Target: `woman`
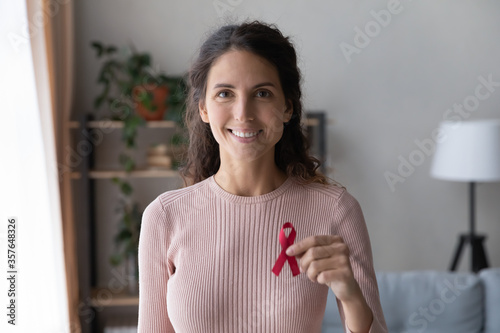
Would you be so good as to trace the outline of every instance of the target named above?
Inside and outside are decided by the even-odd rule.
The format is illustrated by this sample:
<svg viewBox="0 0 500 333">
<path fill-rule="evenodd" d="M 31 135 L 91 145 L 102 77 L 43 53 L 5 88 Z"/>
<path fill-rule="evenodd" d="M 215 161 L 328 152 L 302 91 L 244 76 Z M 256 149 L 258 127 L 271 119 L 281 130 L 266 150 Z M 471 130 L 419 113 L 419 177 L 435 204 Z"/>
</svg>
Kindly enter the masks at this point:
<svg viewBox="0 0 500 333">
<path fill-rule="evenodd" d="M 359 204 L 344 188 L 330 183 L 317 169 L 320 162 L 308 155 L 306 142 L 300 124 L 302 113 L 300 78 L 294 47 L 276 27 L 257 22 L 222 27 L 207 39 L 189 73 L 189 93 L 186 116 L 190 137 L 189 157 L 182 173 L 193 185 L 159 195 L 144 211 L 139 248 L 140 296 L 138 332 L 320 332 L 329 287 L 335 293 L 346 331 L 357 332 L 386 332 L 373 266 L 369 237 Z"/>
</svg>

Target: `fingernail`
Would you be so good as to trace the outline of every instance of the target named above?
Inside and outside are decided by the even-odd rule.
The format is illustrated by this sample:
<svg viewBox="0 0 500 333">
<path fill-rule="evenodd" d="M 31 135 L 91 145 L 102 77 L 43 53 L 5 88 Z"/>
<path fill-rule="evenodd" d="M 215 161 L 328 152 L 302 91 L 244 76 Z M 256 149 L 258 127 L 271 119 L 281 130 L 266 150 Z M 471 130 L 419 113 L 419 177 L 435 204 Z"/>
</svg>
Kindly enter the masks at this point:
<svg viewBox="0 0 500 333">
<path fill-rule="evenodd" d="M 286 250 L 286 253 L 288 256 L 292 256 L 294 253 L 294 251 L 292 247 L 290 247 Z"/>
</svg>

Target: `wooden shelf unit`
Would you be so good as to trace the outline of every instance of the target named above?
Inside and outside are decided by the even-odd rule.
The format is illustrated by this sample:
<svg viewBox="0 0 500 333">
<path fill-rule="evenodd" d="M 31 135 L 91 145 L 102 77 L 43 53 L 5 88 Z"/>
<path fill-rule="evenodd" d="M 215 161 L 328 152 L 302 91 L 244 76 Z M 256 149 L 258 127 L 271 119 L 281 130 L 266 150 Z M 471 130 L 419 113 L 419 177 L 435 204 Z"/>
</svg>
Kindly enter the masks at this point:
<svg viewBox="0 0 500 333">
<path fill-rule="evenodd" d="M 125 179 L 135 178 L 144 179 L 166 179 L 179 178 L 180 174 L 177 170 L 165 169 L 156 167 L 136 169 L 130 172 L 118 169 L 96 169 L 94 163 L 96 147 L 88 135 L 89 130 L 101 129 L 104 137 L 115 129 L 120 130 L 124 127 L 123 121 L 99 120 L 93 120 L 91 115 L 84 115 L 77 121 L 71 121 L 66 124 L 70 129 L 76 130 L 76 142 L 85 142 L 91 153 L 82 157 L 81 163 L 71 171 L 71 177 L 74 181 L 78 181 L 79 194 L 85 199 L 75 203 L 79 222 L 76 226 L 77 239 L 80 300 L 92 308 L 97 319 L 90 320 L 81 313 L 82 333 L 102 332 L 104 323 L 106 317 L 100 309 L 105 308 L 111 311 L 123 311 L 115 308 L 137 307 L 139 303 L 138 295 L 131 295 L 122 291 L 117 293 L 105 288 L 99 288 L 97 284 L 97 259 L 99 255 L 96 248 L 96 232 L 98 224 L 96 220 L 96 193 L 95 189 L 97 181 L 111 179 L 115 177 Z M 178 125 L 173 121 L 149 121 L 144 124 L 143 129 L 175 129 Z"/>
</svg>

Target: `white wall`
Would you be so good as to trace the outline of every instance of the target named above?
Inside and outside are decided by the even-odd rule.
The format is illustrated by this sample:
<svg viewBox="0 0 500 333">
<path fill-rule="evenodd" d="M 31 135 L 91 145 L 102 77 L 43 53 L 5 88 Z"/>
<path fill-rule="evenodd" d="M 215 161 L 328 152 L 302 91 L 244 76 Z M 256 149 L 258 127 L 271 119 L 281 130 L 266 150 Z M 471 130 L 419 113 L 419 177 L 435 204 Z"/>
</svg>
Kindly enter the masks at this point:
<svg viewBox="0 0 500 333">
<path fill-rule="evenodd" d="M 361 203 L 371 236 L 376 268 L 384 270 L 435 269 L 444 270 L 448 268 L 458 234 L 468 229 L 468 210 L 467 185 L 433 179 L 428 175 L 432 156 L 425 155 L 424 161 L 402 182 L 395 184 L 393 192 L 384 176 L 385 171 L 397 174 L 401 158 L 415 157 L 419 149 L 414 140 L 429 140 L 448 109 L 474 93 L 480 76 L 500 83 L 500 3 L 495 1 L 433 0 L 390 2 L 394 13 L 390 22 L 372 37 L 368 45 L 352 55 L 350 63 L 341 51 L 341 42 L 354 45 L 355 27 L 362 29 L 376 22 L 371 12 L 389 8 L 387 1 L 349 1 L 231 0 L 209 1 L 179 0 L 170 1 L 89 0 L 76 2 L 77 81 L 76 110 L 83 113 L 92 110 L 92 101 L 99 90 L 95 83 L 98 64 L 88 43 L 93 40 L 122 45 L 132 41 L 139 50 L 150 51 L 160 68 L 170 74 L 180 74 L 187 70 L 206 31 L 228 20 L 219 13 L 217 4 L 225 3 L 232 10 L 232 18 L 255 18 L 274 23 L 295 42 L 304 76 L 305 107 L 311 110 L 325 110 L 333 122 L 328 128 L 329 165 L 335 169 L 333 176 L 348 188 Z M 491 266 L 500 266 L 500 183 L 478 185 L 477 230 L 488 234 L 487 248 Z M 500 86 L 471 113 L 469 119 L 500 118 Z M 461 270 L 467 269 L 470 261 L 468 257 L 462 259 Z"/>
</svg>

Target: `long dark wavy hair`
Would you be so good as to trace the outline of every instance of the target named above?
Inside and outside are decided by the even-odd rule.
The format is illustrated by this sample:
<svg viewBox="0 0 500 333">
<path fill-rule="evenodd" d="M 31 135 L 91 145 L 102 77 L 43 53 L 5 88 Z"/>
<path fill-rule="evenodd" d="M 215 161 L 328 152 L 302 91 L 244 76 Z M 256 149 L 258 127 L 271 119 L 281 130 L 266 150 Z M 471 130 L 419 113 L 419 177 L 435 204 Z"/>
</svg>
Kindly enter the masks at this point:
<svg viewBox="0 0 500 333">
<path fill-rule="evenodd" d="M 185 123 L 189 133 L 189 143 L 186 162 L 180 171 L 186 185 L 197 183 L 215 174 L 220 166 L 219 146 L 213 135 L 209 124 L 203 122 L 199 113 L 199 101 L 204 102 L 206 92 L 208 75 L 212 65 L 220 56 L 229 51 L 234 50 L 248 51 L 269 61 L 277 70 L 286 101 L 291 101 L 293 108 L 292 120 L 285 124 L 282 137 L 275 147 L 275 162 L 278 168 L 283 171 L 289 176 L 294 176 L 304 183 L 316 182 L 323 184 L 329 184 L 328 178 L 319 171 L 320 161 L 314 157 L 309 155 L 309 146 L 301 125 L 302 109 L 301 74 L 297 64 L 297 56 L 293 45 L 288 38 L 283 35 L 276 26 L 256 21 L 242 23 L 238 25 L 227 25 L 220 28 L 211 35 L 201 46 L 198 57 L 192 65 L 187 77 L 188 91 L 185 119 Z"/>
</svg>

